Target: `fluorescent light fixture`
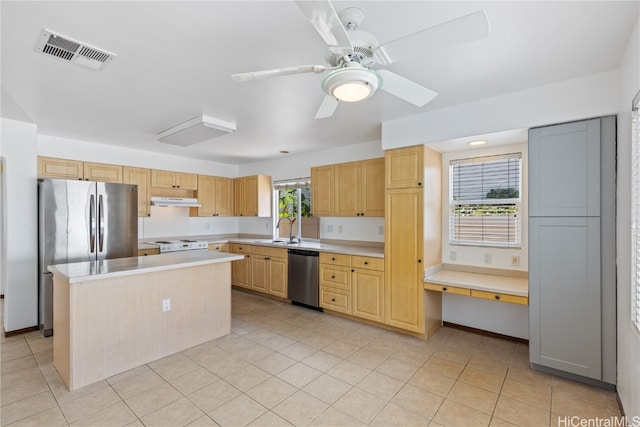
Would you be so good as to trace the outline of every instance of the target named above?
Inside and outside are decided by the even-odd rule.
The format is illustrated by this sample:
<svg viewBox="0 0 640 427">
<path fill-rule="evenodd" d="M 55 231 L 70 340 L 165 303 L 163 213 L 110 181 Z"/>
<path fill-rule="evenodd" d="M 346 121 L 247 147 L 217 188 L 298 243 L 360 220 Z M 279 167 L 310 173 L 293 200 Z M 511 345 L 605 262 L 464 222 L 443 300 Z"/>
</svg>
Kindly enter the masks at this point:
<svg viewBox="0 0 640 427">
<path fill-rule="evenodd" d="M 357 65 L 348 66 L 331 72 L 322 80 L 322 88 L 327 93 L 340 101 L 349 102 L 355 102 L 360 101 L 369 97 L 374 94 L 382 82 L 380 76 L 374 71 L 355 63 Z"/>
<path fill-rule="evenodd" d="M 476 140 L 468 143 L 468 145 L 475 146 L 483 145 L 487 143 L 487 141 L 483 140 Z"/>
<path fill-rule="evenodd" d="M 236 130 L 236 124 L 203 115 L 186 121 L 157 134 L 156 137 L 160 142 L 181 146 L 188 146 L 211 139 L 218 137 Z"/>
</svg>

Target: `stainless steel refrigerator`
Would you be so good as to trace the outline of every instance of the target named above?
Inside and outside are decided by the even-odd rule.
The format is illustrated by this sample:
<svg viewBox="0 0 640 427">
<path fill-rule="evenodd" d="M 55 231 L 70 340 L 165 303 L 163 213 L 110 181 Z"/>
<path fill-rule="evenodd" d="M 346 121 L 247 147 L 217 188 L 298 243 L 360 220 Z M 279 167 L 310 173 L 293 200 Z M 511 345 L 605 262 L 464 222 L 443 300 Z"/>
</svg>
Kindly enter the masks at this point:
<svg viewBox="0 0 640 427">
<path fill-rule="evenodd" d="M 49 265 L 135 256 L 137 252 L 138 231 L 137 208 L 137 185 L 71 180 L 45 179 L 38 181 L 38 199 L 39 221 L 38 227 L 39 251 L 39 328 L 44 336 L 51 336 L 53 332 L 53 275 L 46 270 Z"/>
</svg>

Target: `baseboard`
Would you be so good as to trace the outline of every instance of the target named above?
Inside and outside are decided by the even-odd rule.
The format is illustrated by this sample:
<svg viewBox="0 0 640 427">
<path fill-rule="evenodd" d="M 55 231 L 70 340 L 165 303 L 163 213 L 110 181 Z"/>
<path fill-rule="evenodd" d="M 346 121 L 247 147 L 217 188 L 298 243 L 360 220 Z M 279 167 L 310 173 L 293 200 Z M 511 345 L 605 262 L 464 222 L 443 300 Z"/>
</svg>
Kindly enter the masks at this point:
<svg viewBox="0 0 640 427">
<path fill-rule="evenodd" d="M 567 372 L 534 363 L 530 363 L 530 368 L 537 371 L 567 379 L 585 384 L 592 386 L 609 390 L 616 391 L 617 389 L 615 384 L 608 383 L 598 380 Z"/>
<path fill-rule="evenodd" d="M 25 333 L 39 330 L 39 326 L 34 326 L 32 327 L 26 328 L 10 331 L 5 331 L 4 334 L 6 338 L 13 336 L 20 335 Z"/>
<path fill-rule="evenodd" d="M 506 335 L 485 330 L 448 322 L 443 320 L 443 325 L 451 328 L 463 330 L 469 332 L 476 333 L 482 335 L 513 341 L 529 345 L 528 344 L 530 341 L 525 339 Z"/>
</svg>

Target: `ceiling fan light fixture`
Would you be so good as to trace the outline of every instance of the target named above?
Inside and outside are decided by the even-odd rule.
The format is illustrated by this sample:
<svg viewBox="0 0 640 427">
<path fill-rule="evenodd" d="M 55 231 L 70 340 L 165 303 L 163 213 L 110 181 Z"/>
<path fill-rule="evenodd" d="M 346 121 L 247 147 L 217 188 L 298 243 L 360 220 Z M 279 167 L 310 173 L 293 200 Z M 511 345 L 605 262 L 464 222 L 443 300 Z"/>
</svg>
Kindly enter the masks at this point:
<svg viewBox="0 0 640 427">
<path fill-rule="evenodd" d="M 361 66 L 356 67 L 347 67 L 332 71 L 322 80 L 322 87 L 325 92 L 340 101 L 349 102 L 356 102 L 367 98 L 374 94 L 381 85 L 382 81 L 377 72 Z"/>
</svg>

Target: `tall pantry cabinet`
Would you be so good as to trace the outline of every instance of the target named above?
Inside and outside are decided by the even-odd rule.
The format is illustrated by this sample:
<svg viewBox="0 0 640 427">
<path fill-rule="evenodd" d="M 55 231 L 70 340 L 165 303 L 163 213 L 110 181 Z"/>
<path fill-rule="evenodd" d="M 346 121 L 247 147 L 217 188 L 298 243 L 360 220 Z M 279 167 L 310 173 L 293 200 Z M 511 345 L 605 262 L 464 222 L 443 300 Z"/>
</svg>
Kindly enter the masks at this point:
<svg viewBox="0 0 640 427">
<path fill-rule="evenodd" d="M 441 294 L 424 292 L 423 284 L 424 269 L 441 263 L 441 154 L 425 146 L 409 147 L 385 151 L 385 289 L 384 308 L 385 324 L 420 334 L 432 335 L 440 326 Z"/>
<path fill-rule="evenodd" d="M 529 241 L 530 361 L 533 367 L 546 371 L 566 373 L 570 376 L 611 384 L 616 384 L 616 305 L 615 236 L 616 118 L 612 116 L 531 129 L 529 133 Z"/>
</svg>

